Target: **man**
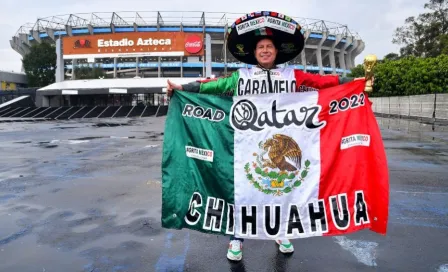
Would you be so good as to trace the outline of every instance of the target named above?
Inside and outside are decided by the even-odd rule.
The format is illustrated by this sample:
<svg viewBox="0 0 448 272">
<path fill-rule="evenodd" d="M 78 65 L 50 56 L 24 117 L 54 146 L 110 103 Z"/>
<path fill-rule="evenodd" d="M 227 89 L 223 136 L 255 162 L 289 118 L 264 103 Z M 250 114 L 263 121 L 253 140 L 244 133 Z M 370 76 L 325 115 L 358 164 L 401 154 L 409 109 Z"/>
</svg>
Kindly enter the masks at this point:
<svg viewBox="0 0 448 272">
<path fill-rule="evenodd" d="M 296 81 L 296 87 L 295 91 L 290 90 L 287 92 L 317 91 L 320 89 L 326 88 L 346 83 L 353 80 L 353 78 L 341 78 L 337 75 L 326 75 L 324 76 L 317 74 L 306 73 L 300 70 L 294 70 L 290 68 L 277 68 L 276 63 L 276 58 L 278 54 L 278 49 L 273 38 L 268 36 L 269 37 L 260 38 L 253 48 L 257 66 L 250 70 L 253 70 L 255 74 L 259 71 L 264 71 L 263 76 L 268 77 L 267 71 L 284 70 L 292 70 Z M 240 95 L 255 94 L 252 92 L 248 93 L 244 90 L 239 89 L 240 86 L 234 86 L 239 76 L 239 71 L 236 71 L 229 77 L 211 79 L 207 79 L 203 81 L 198 81 L 183 85 L 176 84 L 168 80 L 167 90 L 168 96 L 172 95 L 173 90 L 181 90 L 191 92 L 195 92 L 215 94 L 221 94 L 230 90 L 234 90 L 234 95 Z M 270 93 L 275 93 L 275 90 L 269 89 L 265 89 Z M 272 84 L 266 87 L 272 88 Z M 362 78 L 356 78 L 355 80 L 364 79 Z"/>
<path fill-rule="evenodd" d="M 304 48 L 304 38 L 300 30 L 300 26 L 293 20 L 286 22 L 278 13 L 270 12 L 261 12 L 253 14 L 260 14 L 264 16 L 249 16 L 237 20 L 238 24 L 233 24 L 227 38 L 227 42 L 229 50 L 235 58 L 242 62 L 256 66 L 252 68 L 242 68 L 234 72 L 228 77 L 213 79 L 181 85 L 168 81 L 167 93 L 170 97 L 174 90 L 220 95 L 230 91 L 234 95 L 246 95 L 276 93 L 287 93 L 313 91 L 317 91 L 351 81 L 351 78 L 341 78 L 336 75 L 325 76 L 307 73 L 289 68 L 279 68 L 277 65 L 294 59 Z M 243 239 L 231 236 L 227 256 L 229 260 L 238 261 L 242 259 L 242 245 Z M 283 253 L 291 253 L 295 250 L 289 239 L 277 239 L 276 242 L 279 246 L 279 250 Z M 245 32 L 243 27 L 237 27 L 258 18 L 264 18 L 262 23 L 255 29 Z M 276 25 L 271 25 L 268 21 L 286 23 L 289 28 L 282 29 Z M 291 26 L 295 27 L 291 34 Z"/>
</svg>

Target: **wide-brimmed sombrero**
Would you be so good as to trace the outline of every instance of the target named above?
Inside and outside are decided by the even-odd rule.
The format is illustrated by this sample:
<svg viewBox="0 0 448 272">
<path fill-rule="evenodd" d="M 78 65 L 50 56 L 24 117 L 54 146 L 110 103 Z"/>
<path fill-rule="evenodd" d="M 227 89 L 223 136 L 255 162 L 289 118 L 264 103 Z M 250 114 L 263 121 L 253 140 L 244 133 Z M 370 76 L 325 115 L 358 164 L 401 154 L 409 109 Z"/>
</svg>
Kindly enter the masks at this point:
<svg viewBox="0 0 448 272">
<path fill-rule="evenodd" d="M 278 51 L 275 64 L 282 64 L 295 58 L 304 49 L 304 37 L 301 31 L 301 26 L 291 18 L 280 13 L 267 11 L 260 11 L 247 14 L 236 20 L 228 30 L 227 37 L 227 45 L 230 52 L 236 59 L 244 63 L 256 65 L 257 63 L 254 53 L 256 43 L 263 38 L 271 38 L 274 42 Z"/>
</svg>

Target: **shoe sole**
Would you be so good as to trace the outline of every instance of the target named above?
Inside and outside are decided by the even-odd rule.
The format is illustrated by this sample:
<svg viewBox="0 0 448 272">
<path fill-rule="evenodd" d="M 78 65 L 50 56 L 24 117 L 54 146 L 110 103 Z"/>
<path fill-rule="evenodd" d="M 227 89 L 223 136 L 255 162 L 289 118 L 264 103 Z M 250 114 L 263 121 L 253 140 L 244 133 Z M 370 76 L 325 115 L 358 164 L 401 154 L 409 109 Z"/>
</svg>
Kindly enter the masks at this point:
<svg viewBox="0 0 448 272">
<path fill-rule="evenodd" d="M 290 249 L 286 248 L 279 247 L 280 252 L 285 253 L 293 253 L 294 251 L 294 249 L 292 248 L 288 248 Z"/>
<path fill-rule="evenodd" d="M 239 255 L 227 254 L 227 258 L 232 261 L 240 261 L 242 259 L 242 255 Z"/>
<path fill-rule="evenodd" d="M 279 251 L 283 253 L 292 253 L 294 252 L 294 248 L 292 247 L 290 248 L 282 247 L 281 244 L 279 244 L 276 240 L 276 243 L 279 247 Z"/>
</svg>

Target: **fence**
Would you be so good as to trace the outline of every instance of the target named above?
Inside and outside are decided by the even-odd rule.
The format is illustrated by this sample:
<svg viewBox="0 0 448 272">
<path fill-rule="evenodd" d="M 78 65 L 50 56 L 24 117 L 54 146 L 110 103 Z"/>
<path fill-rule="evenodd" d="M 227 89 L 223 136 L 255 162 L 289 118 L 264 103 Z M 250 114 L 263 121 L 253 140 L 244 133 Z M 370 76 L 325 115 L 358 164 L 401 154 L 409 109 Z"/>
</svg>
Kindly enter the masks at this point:
<svg viewBox="0 0 448 272">
<path fill-rule="evenodd" d="M 388 115 L 418 118 L 426 118 L 440 120 L 448 120 L 448 94 L 430 94 L 424 95 L 387 97 L 369 98 L 372 102 L 373 111 L 376 113 Z"/>
<path fill-rule="evenodd" d="M 4 103 L 11 100 L 24 95 L 29 95 L 33 102 L 35 102 L 36 92 L 38 88 L 18 88 L 17 90 L 11 91 L 0 91 L 0 104 Z"/>
</svg>

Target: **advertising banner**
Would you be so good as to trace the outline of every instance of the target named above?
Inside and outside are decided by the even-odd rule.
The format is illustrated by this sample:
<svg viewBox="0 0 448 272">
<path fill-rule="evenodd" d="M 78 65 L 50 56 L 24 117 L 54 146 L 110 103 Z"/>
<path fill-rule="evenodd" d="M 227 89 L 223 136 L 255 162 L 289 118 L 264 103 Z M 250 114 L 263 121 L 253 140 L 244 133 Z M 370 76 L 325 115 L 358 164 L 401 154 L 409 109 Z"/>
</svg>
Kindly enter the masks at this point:
<svg viewBox="0 0 448 272">
<path fill-rule="evenodd" d="M 79 36 L 63 37 L 63 53 L 64 59 L 74 59 L 80 58 L 123 57 L 152 56 L 198 56 L 204 54 L 203 33 L 170 32 L 133 32 L 129 33 L 102 34 Z"/>
</svg>

